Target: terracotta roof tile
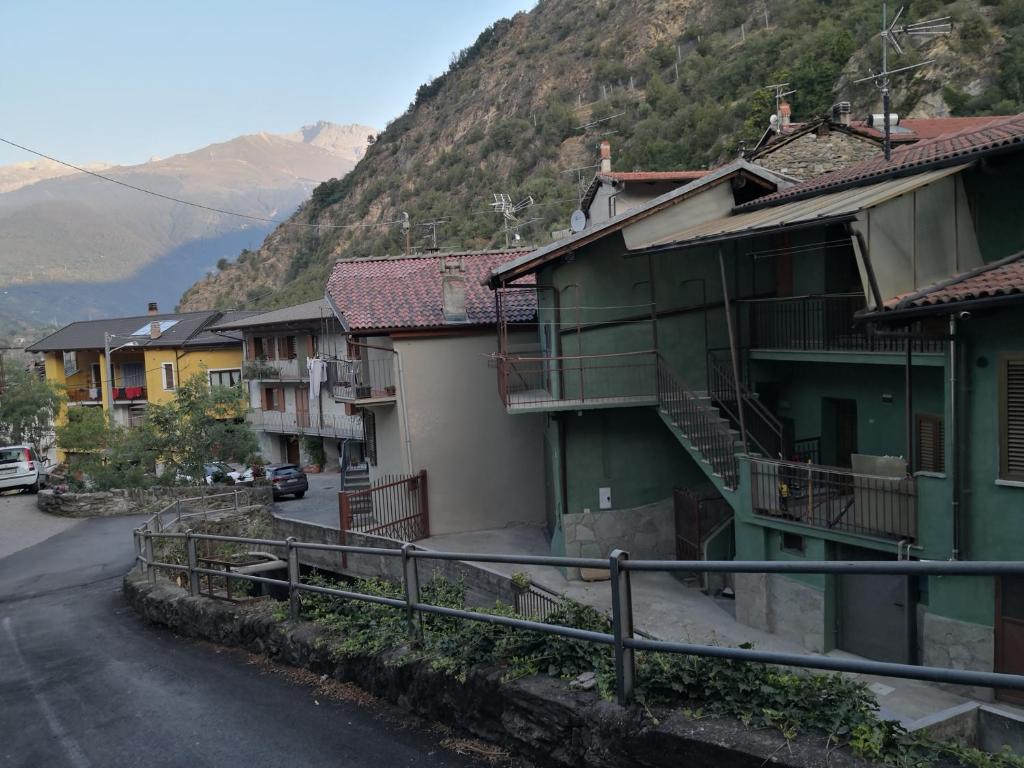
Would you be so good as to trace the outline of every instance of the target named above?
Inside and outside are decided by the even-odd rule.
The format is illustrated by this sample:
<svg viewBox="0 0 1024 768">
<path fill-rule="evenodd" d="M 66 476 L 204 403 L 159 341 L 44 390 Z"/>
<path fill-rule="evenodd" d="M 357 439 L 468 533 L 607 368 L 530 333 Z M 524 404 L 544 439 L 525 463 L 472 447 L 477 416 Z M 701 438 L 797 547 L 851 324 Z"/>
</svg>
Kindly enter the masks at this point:
<svg viewBox="0 0 1024 768">
<path fill-rule="evenodd" d="M 380 259 L 354 259 L 338 261 L 327 283 L 327 297 L 338 311 L 342 313 L 349 328 L 356 331 L 434 328 L 446 326 L 442 304 L 442 289 L 441 258 L 445 256 L 463 256 L 468 325 L 493 325 L 497 322 L 494 293 L 484 285 L 491 271 L 505 262 L 527 253 L 529 249 L 510 250 L 463 252 Z M 529 320 L 535 316 L 535 300 L 524 295 L 519 306 L 510 307 L 511 320 Z M 521 282 L 532 283 L 532 277 Z"/>
<path fill-rule="evenodd" d="M 926 288 L 889 299 L 885 303 L 885 310 L 900 310 L 948 304 L 1024 293 L 1024 252 L 979 268 L 955 275 Z"/>
<path fill-rule="evenodd" d="M 990 118 L 980 127 L 972 125 L 954 134 L 949 134 L 894 149 L 891 160 L 887 161 L 882 157 L 874 158 L 821 175 L 738 207 L 738 211 L 751 210 L 871 182 L 884 177 L 916 172 L 946 162 L 960 162 L 1008 146 L 1024 143 L 1024 114 L 1011 117 Z"/>
</svg>

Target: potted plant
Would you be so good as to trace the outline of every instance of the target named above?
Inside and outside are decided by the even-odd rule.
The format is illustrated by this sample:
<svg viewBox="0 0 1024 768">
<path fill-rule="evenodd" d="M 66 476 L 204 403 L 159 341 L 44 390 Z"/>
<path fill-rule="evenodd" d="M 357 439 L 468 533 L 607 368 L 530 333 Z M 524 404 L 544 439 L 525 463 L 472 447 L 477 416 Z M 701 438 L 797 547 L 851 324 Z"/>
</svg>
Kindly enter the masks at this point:
<svg viewBox="0 0 1024 768">
<path fill-rule="evenodd" d="M 326 453 L 321 438 L 312 436 L 306 436 L 303 441 L 305 451 L 308 456 L 311 463 L 304 469 L 308 473 L 320 473 L 326 462 Z"/>
</svg>

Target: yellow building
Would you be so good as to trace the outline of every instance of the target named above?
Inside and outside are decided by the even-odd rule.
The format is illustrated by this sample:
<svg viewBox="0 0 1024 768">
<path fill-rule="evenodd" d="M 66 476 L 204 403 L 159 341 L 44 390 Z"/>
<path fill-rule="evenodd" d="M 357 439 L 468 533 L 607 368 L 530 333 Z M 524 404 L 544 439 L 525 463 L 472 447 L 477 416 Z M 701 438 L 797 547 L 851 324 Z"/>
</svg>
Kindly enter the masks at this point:
<svg viewBox="0 0 1024 768">
<path fill-rule="evenodd" d="M 242 344 L 241 334 L 210 330 L 217 323 L 249 316 L 256 313 L 210 311 L 169 314 L 160 314 L 155 304 L 151 304 L 147 315 L 72 323 L 28 347 L 28 351 L 44 354 L 47 380 L 64 387 L 68 397 L 68 408 L 97 407 L 112 412 L 115 423 L 131 426 L 143 421 L 148 403 L 164 403 L 173 398 L 178 387 L 197 373 L 203 373 L 213 386 L 238 384 L 241 380 Z M 105 349 L 110 349 L 110 372 L 108 379 Z M 67 418 L 62 412 L 57 421 Z M 63 459 L 58 446 L 58 461 Z"/>
</svg>

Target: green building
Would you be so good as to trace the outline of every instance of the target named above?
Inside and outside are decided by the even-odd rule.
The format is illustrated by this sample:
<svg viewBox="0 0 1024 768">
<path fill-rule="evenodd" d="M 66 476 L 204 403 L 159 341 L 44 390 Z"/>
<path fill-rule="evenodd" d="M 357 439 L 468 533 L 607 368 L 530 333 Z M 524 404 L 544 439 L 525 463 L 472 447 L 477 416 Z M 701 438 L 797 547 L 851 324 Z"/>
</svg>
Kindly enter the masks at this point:
<svg viewBox="0 0 1024 768">
<path fill-rule="evenodd" d="M 553 552 L 599 557 L 619 545 L 634 557 L 771 559 L 1019 559 L 1024 553 L 1024 377 L 1024 268 L 1015 256 L 1024 246 L 1017 179 L 1024 166 L 1024 116 L 896 150 L 891 161 L 877 158 L 797 184 L 740 160 L 592 228 L 508 262 L 490 276 L 501 310 L 513 309 L 528 291 L 537 299 L 536 339 L 527 350 L 504 342 L 499 357 L 499 389 L 509 414 L 545 412 L 546 491 Z M 1024 672 L 1024 583 L 990 578 L 736 575 L 734 583 L 738 619 L 798 641 L 812 651 L 841 649 L 876 659 L 978 669 Z M 502 340 L 523 327 L 510 322 L 502 325 Z"/>
</svg>

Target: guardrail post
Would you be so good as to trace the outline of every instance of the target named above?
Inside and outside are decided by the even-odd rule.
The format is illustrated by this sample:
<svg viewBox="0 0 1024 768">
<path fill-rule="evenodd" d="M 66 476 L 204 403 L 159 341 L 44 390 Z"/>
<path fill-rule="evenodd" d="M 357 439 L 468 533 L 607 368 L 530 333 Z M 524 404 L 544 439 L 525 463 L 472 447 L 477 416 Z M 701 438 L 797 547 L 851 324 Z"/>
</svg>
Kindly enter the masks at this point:
<svg viewBox="0 0 1024 768">
<path fill-rule="evenodd" d="M 405 543 L 401 549 L 403 586 L 405 591 L 407 622 L 409 637 L 413 644 L 418 644 L 421 636 L 421 627 L 420 614 L 414 607 L 420 600 L 418 573 L 416 563 L 416 559 L 410 556 L 411 551 L 416 549 L 415 544 Z"/>
<path fill-rule="evenodd" d="M 239 511 L 239 492 L 236 488 L 233 492 L 233 497 L 234 509 L 236 513 Z"/>
<path fill-rule="evenodd" d="M 135 562 L 135 567 L 140 575 L 144 573 L 144 564 L 141 558 L 143 555 L 142 532 L 141 527 L 133 530 L 133 535 Z"/>
<path fill-rule="evenodd" d="M 298 555 L 299 551 L 295 544 L 296 539 L 293 537 L 286 538 L 287 546 L 288 583 L 290 618 L 292 622 L 298 622 L 300 615 L 300 594 L 297 588 L 300 579 L 299 562 Z"/>
<path fill-rule="evenodd" d="M 175 503 L 177 518 L 177 522 L 180 523 L 181 519 L 181 501 L 180 497 L 175 499 Z"/>
<path fill-rule="evenodd" d="M 197 542 L 191 529 L 186 531 L 186 548 L 188 572 L 189 592 L 190 596 L 195 596 L 199 594 L 199 575 L 196 571 L 198 558 L 197 557 Z"/>
<path fill-rule="evenodd" d="M 154 559 L 151 532 L 147 531 L 144 532 L 144 543 L 145 571 L 148 577 L 149 583 L 155 583 L 156 570 L 152 565 Z"/>
<path fill-rule="evenodd" d="M 614 639 L 614 659 L 617 703 L 621 706 L 628 706 L 633 700 L 635 666 L 633 650 L 625 645 L 625 640 L 633 638 L 633 618 L 631 594 L 630 573 L 621 566 L 629 557 L 627 552 L 617 549 L 609 555 L 612 596 L 612 627 Z"/>
</svg>

